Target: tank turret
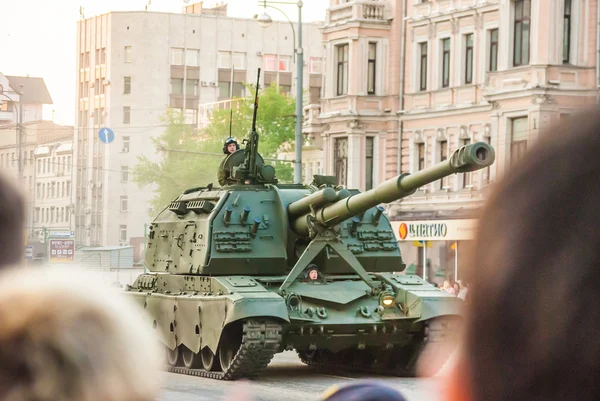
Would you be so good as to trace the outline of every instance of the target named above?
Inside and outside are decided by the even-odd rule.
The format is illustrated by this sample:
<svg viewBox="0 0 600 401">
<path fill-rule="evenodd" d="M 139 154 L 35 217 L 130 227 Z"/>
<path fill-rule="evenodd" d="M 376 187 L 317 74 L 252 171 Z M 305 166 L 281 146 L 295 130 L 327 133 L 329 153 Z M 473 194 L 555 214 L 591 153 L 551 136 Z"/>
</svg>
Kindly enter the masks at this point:
<svg viewBox="0 0 600 401">
<path fill-rule="evenodd" d="M 278 183 L 273 166 L 266 165 L 258 151 L 259 135 L 255 126 L 259 100 L 256 95 L 253 126 L 245 147 L 228 156 L 223 163 L 228 183 L 220 188 L 209 184 L 184 191 L 160 213 L 150 225 L 145 255 L 145 265 L 150 272 L 141 275 L 126 291 L 146 312 L 149 324 L 165 347 L 169 371 L 218 379 L 232 379 L 256 376 L 265 368 L 275 353 L 294 348 L 305 364 L 400 375 L 414 375 L 418 355 L 428 342 L 452 340 L 460 322 L 462 300 L 436 288 L 420 277 L 401 274 L 405 267 L 396 237 L 382 205 L 413 194 L 419 187 L 453 174 L 475 171 L 491 165 L 496 157 L 493 148 L 485 143 L 477 143 L 460 148 L 447 160 L 421 171 L 397 176 L 364 193 L 338 186 L 333 176 L 315 176 L 312 185 Z"/>
</svg>

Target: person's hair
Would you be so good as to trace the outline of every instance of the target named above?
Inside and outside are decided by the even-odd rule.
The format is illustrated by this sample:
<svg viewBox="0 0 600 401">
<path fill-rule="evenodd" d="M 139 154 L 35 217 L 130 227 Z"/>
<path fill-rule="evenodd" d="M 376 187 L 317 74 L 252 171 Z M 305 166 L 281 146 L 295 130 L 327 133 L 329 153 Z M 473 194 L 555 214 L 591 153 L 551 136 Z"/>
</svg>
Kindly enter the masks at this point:
<svg viewBox="0 0 600 401">
<path fill-rule="evenodd" d="M 72 269 L 62 272 L 47 268 L 21 268 L 7 269 L 0 278 L 0 401 L 150 401 L 156 396 L 158 373 L 158 343 L 151 332 L 149 324 L 143 323 L 141 307 L 135 307 L 115 290 L 104 290 L 86 283 L 99 283 L 93 277 L 81 276 Z"/>
<path fill-rule="evenodd" d="M 0 246 L 2 250 L 0 257 L 0 268 L 4 266 L 11 265 L 20 262 L 24 257 L 24 244 L 25 202 L 21 193 L 8 179 L 5 175 L 0 172 Z"/>
<path fill-rule="evenodd" d="M 521 161 L 512 166 L 490 196 L 479 222 L 477 235 L 469 256 L 468 282 L 472 283 L 470 307 L 467 318 L 464 357 L 468 383 L 474 401 L 567 400 L 595 399 L 600 392 L 600 343 L 597 338 L 600 331 L 600 305 L 597 287 L 600 280 L 600 185 L 600 120 L 596 109 L 590 113 L 578 116 L 541 135 L 540 143 L 533 146 Z"/>
</svg>

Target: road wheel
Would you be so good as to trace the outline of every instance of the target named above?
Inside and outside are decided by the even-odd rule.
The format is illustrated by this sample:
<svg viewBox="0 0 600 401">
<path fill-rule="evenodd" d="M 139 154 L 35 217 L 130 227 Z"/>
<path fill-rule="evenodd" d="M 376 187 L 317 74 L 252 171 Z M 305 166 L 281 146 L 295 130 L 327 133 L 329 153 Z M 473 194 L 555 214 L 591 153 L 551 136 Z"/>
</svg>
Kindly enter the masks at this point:
<svg viewBox="0 0 600 401">
<path fill-rule="evenodd" d="M 241 323 L 235 323 L 227 327 L 223 330 L 222 337 L 218 349 L 219 361 L 223 372 L 228 371 L 232 366 L 236 355 L 241 345 L 243 331 L 243 327 Z"/>
<path fill-rule="evenodd" d="M 196 369 L 201 367 L 202 366 L 202 362 L 200 356 L 184 346 L 181 347 L 183 347 L 181 352 L 184 366 L 189 369 Z"/>
<path fill-rule="evenodd" d="M 218 359 L 214 356 L 216 355 L 211 351 L 209 347 L 204 347 L 201 351 L 201 359 L 203 368 L 208 371 L 217 370 L 220 368 Z"/>
<path fill-rule="evenodd" d="M 166 355 L 167 361 L 170 366 L 177 366 L 181 365 L 181 356 L 180 352 L 179 347 L 175 347 L 175 349 L 171 350 L 171 349 L 167 347 L 166 350 Z"/>
</svg>

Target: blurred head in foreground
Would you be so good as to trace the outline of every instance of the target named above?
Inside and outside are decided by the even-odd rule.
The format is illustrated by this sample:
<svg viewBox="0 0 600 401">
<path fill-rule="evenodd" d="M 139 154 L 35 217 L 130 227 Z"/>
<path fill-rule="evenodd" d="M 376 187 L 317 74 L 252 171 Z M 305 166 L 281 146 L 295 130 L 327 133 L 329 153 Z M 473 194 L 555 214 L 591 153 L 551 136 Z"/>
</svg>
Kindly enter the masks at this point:
<svg viewBox="0 0 600 401">
<path fill-rule="evenodd" d="M 479 222 L 478 234 L 470 256 L 469 282 L 474 284 L 469 293 L 471 299 L 466 324 L 466 335 L 460 360 L 449 378 L 450 388 L 447 399 L 451 401 L 550 400 L 573 400 L 596 399 L 600 393 L 600 318 L 600 297 L 597 290 L 600 279 L 600 123 L 597 109 L 542 134 L 540 142 L 532 147 L 520 162 L 510 168 L 489 199 Z"/>
<path fill-rule="evenodd" d="M 375 382 L 367 381 L 358 382 L 343 386 L 332 386 L 322 395 L 321 400 L 324 401 L 407 401 L 399 392 L 392 388 Z"/>
<path fill-rule="evenodd" d="M 0 401 L 150 401 L 156 396 L 158 377 L 157 342 L 142 322 L 141 313 L 117 292 L 101 289 L 88 283 L 93 281 L 90 277 L 77 275 L 72 268 L 65 272 L 40 268 L 32 269 L 20 268 L 3 272 L 0 277 Z"/>
<path fill-rule="evenodd" d="M 0 228 L 0 246 L 2 250 L 0 257 L 0 267 L 18 263 L 23 260 L 24 254 L 24 234 L 25 212 L 25 202 L 23 197 L 16 187 L 10 182 L 4 174 L 0 172 L 0 221 L 2 225 Z"/>
</svg>

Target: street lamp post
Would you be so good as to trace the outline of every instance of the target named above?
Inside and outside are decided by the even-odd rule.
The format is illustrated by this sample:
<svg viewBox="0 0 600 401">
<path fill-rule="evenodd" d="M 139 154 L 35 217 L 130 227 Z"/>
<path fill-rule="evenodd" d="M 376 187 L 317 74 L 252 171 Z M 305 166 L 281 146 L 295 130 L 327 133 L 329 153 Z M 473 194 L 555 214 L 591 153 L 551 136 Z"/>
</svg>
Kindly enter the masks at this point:
<svg viewBox="0 0 600 401">
<path fill-rule="evenodd" d="M 262 27 L 266 28 L 272 23 L 272 19 L 266 12 L 267 7 L 275 9 L 282 13 L 289 20 L 294 36 L 294 51 L 297 70 L 296 77 L 296 114 L 295 137 L 295 152 L 294 175 L 294 183 L 298 184 L 302 184 L 302 145 L 303 141 L 302 132 L 302 127 L 303 91 L 303 59 L 302 36 L 302 8 L 303 4 L 301 0 L 296 2 L 290 2 L 270 1 L 264 0 L 258 3 L 264 8 L 264 13 L 255 17 Z M 298 9 L 298 43 L 296 48 L 296 34 L 293 24 L 287 15 L 283 11 L 271 4 L 277 4 L 296 5 Z"/>
<path fill-rule="evenodd" d="M 22 100 L 23 92 L 23 85 L 20 85 L 20 92 L 18 92 L 20 97 L 19 102 L 19 110 L 17 113 L 17 135 L 16 139 L 17 151 L 18 178 L 18 182 L 20 182 L 22 178 L 22 155 L 21 157 L 22 149 L 22 129 L 23 107 L 23 98 Z M 7 95 L 0 91 L 0 95 L 14 103 L 14 100 Z"/>
</svg>

